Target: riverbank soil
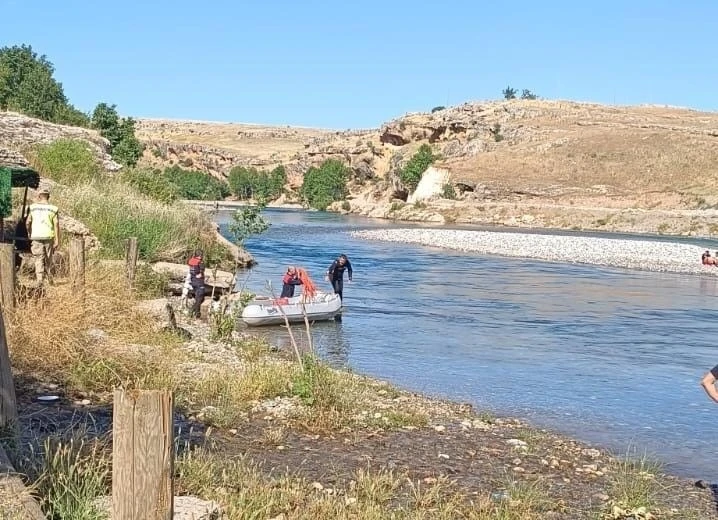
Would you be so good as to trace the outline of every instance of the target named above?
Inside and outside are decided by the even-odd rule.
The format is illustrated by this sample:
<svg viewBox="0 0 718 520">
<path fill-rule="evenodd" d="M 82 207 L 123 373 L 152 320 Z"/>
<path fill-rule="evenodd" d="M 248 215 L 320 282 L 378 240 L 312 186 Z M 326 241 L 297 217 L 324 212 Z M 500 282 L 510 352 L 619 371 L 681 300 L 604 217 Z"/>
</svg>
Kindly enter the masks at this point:
<svg viewBox="0 0 718 520">
<path fill-rule="evenodd" d="M 120 384 L 128 388 L 170 388 L 177 402 L 176 431 L 177 437 L 176 492 L 218 502 L 227 518 L 306 519 L 463 518 L 478 519 L 715 518 L 712 491 L 661 473 L 660 467 L 644 457 L 622 462 L 595 448 L 509 419 L 478 412 L 467 405 L 425 398 L 361 376 L 332 369 L 308 355 L 309 345 L 300 327 L 294 329 L 298 349 L 305 353 L 300 362 L 292 352 L 282 352 L 251 336 L 226 328 L 227 319 L 213 315 L 209 324 L 187 319 L 178 311 L 181 336 L 166 332 L 160 320 L 166 299 L 142 302 L 122 290 L 122 274 L 91 268 L 84 302 L 77 301 L 78 316 L 70 315 L 74 306 L 58 308 L 51 304 L 71 297 L 65 285 L 52 287 L 44 302 L 23 302 L 19 309 L 34 315 L 15 314 L 9 326 L 23 437 L 8 446 L 19 470 L 37 483 L 38 495 L 47 511 L 56 515 L 73 495 L 73 518 L 95 518 L 78 514 L 78 503 L 88 503 L 109 493 L 112 389 Z M 41 314 L 48 326 L 41 332 L 28 327 Z M 57 403 L 43 404 L 36 397 L 50 394 L 59 396 Z M 109 284 L 115 284 L 116 299 L 106 296 Z"/>
</svg>

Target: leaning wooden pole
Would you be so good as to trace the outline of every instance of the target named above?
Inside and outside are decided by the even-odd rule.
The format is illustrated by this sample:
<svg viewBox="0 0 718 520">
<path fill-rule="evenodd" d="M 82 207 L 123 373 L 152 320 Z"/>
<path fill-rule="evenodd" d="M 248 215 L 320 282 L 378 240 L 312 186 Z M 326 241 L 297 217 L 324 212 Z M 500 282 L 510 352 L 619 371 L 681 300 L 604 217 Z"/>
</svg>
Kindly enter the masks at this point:
<svg viewBox="0 0 718 520">
<path fill-rule="evenodd" d="M 114 394 L 113 426 L 112 491 L 112 518 L 116 520 L 172 520 L 174 513 L 174 488 L 173 399 L 171 391 L 144 391 L 117 389 Z"/>
<path fill-rule="evenodd" d="M 15 269 L 15 253 L 13 244 L 0 244 L 0 303 L 4 311 L 9 312 L 14 309 L 15 301 L 16 278 Z"/>
</svg>

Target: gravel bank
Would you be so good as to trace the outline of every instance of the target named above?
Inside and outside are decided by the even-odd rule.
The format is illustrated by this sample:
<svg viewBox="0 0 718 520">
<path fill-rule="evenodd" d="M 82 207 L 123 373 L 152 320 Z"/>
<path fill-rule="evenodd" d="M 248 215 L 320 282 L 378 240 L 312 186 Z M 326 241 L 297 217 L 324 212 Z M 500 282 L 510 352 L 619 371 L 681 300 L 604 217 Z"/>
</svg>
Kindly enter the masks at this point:
<svg viewBox="0 0 718 520">
<path fill-rule="evenodd" d="M 665 272 L 701 274 L 718 276 L 718 268 L 711 266 L 703 266 L 700 261 L 701 255 L 705 248 L 695 245 L 656 241 L 514 233 L 458 230 L 412 229 L 391 229 L 387 230 L 369 230 L 350 232 L 351 236 L 362 239 L 410 243 L 476 253 L 529 258 L 556 262 L 577 263 Z"/>
</svg>

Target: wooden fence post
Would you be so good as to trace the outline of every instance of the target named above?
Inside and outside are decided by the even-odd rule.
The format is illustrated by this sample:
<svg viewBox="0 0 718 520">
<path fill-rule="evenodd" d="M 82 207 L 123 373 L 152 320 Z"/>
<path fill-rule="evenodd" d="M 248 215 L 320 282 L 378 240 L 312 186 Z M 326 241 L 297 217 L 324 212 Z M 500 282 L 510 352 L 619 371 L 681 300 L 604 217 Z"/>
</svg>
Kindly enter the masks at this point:
<svg viewBox="0 0 718 520">
<path fill-rule="evenodd" d="M 125 241 L 126 249 L 126 272 L 128 283 L 130 288 L 134 287 L 135 276 L 139 254 L 137 237 L 131 237 Z"/>
<path fill-rule="evenodd" d="M 78 291 L 84 291 L 85 279 L 85 241 L 83 235 L 76 235 L 71 238 L 69 253 L 69 272 L 73 290 Z"/>
<path fill-rule="evenodd" d="M 159 390 L 145 391 L 116 389 L 114 394 L 113 433 L 112 516 L 113 520 L 172 520 L 174 513 L 174 488 L 173 397 L 171 392 Z"/>
<path fill-rule="evenodd" d="M 4 309 L 0 309 L 0 428 L 4 429 L 8 428 L 13 429 L 17 426 L 17 421 L 18 417 L 14 382 L 11 369 L 7 339 L 4 317 Z"/>
<path fill-rule="evenodd" d="M 2 309 L 6 311 L 14 309 L 15 299 L 16 278 L 15 271 L 15 253 L 13 244 L 0 244 L 0 288 Z"/>
</svg>

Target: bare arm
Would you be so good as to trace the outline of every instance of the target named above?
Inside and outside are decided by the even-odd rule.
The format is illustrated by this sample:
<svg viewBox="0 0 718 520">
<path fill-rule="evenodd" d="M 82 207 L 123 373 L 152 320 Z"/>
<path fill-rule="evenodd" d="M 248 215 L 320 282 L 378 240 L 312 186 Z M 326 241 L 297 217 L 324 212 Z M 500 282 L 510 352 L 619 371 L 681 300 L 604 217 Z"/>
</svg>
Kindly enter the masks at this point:
<svg viewBox="0 0 718 520">
<path fill-rule="evenodd" d="M 28 213 L 26 220 L 27 238 L 31 237 L 32 235 L 32 213 Z"/>
<path fill-rule="evenodd" d="M 716 378 L 710 370 L 704 376 L 701 381 L 701 384 L 706 393 L 714 402 L 718 403 L 718 391 L 715 386 Z"/>
</svg>

